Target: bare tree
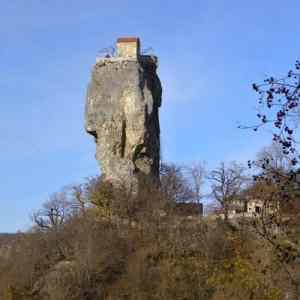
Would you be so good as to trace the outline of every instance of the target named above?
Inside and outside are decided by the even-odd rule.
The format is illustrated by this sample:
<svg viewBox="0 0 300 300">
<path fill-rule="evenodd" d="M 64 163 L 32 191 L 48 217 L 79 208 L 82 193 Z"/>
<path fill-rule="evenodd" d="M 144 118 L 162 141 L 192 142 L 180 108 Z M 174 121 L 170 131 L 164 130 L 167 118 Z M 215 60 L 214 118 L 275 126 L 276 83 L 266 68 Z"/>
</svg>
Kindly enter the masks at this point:
<svg viewBox="0 0 300 300">
<path fill-rule="evenodd" d="M 183 168 L 174 164 L 166 164 L 161 164 L 160 172 L 161 190 L 166 197 L 170 200 L 177 202 L 188 202 L 192 200 L 194 196 L 193 190 L 191 188 L 188 181 L 185 177 L 183 172 Z"/>
<path fill-rule="evenodd" d="M 203 162 L 195 162 L 190 166 L 186 166 L 185 169 L 188 178 L 191 186 L 194 193 L 194 200 L 196 203 L 200 203 L 203 196 L 203 190 L 202 190 L 206 173 L 205 166 Z"/>
<path fill-rule="evenodd" d="M 266 147 L 265 147 L 258 152 L 256 162 L 255 160 L 255 165 L 265 170 L 276 170 L 280 172 L 288 172 L 293 168 L 293 164 L 290 159 L 289 156 L 285 155 L 282 150 L 282 146 L 279 143 L 274 141 L 270 146 Z"/>
<path fill-rule="evenodd" d="M 238 199 L 238 197 L 244 186 L 246 182 L 245 169 L 242 165 L 235 162 L 230 163 L 227 167 L 223 161 L 219 167 L 211 171 L 208 177 L 211 183 L 212 196 L 221 206 L 224 211 L 225 220 L 228 220 L 228 214 L 230 206 L 234 200 Z"/>
<path fill-rule="evenodd" d="M 88 184 L 81 184 L 79 185 L 75 185 L 70 187 L 72 205 L 72 210 L 73 208 L 74 212 L 81 214 L 85 214 L 88 207 L 89 207 L 88 190 Z M 90 182 L 91 178 L 89 181 Z"/>
<path fill-rule="evenodd" d="M 103 48 L 98 51 L 98 57 L 101 58 L 110 58 L 116 56 L 116 48 L 113 46 L 108 46 L 110 47 Z"/>
<path fill-rule="evenodd" d="M 299 299 L 300 291 L 300 282 L 299 271 L 296 267 L 300 257 L 300 249 L 298 245 L 299 241 L 299 224 L 300 207 L 299 203 L 300 195 L 299 196 L 300 187 L 292 171 L 290 175 L 286 174 L 281 175 L 276 169 L 272 169 L 267 172 L 264 170 L 262 175 L 256 177 L 252 187 L 249 190 L 249 196 L 255 199 L 260 199 L 263 203 L 263 207 L 262 211 L 257 218 L 252 219 L 251 224 L 256 233 L 269 244 L 276 255 L 275 257 L 276 261 L 287 276 L 290 285 L 290 292 L 296 295 L 294 299 Z"/>
<path fill-rule="evenodd" d="M 49 230 L 51 229 L 56 231 L 64 224 L 67 219 L 71 214 L 71 203 L 67 198 L 64 192 L 55 193 L 51 196 L 49 200 L 44 203 L 42 209 L 34 213 L 33 214 L 32 218 L 34 222 L 37 227 L 43 230 Z"/>
</svg>

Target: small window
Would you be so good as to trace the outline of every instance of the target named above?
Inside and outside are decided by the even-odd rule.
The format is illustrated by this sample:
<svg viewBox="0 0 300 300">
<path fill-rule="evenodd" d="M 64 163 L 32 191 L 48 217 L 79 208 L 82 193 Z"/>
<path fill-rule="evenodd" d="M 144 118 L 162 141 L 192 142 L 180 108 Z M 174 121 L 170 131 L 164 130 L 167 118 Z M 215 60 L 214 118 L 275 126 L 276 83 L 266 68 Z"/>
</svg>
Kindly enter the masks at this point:
<svg viewBox="0 0 300 300">
<path fill-rule="evenodd" d="M 259 213 L 257 214 L 261 213 L 261 207 L 257 206 L 255 208 L 255 213 Z"/>
</svg>

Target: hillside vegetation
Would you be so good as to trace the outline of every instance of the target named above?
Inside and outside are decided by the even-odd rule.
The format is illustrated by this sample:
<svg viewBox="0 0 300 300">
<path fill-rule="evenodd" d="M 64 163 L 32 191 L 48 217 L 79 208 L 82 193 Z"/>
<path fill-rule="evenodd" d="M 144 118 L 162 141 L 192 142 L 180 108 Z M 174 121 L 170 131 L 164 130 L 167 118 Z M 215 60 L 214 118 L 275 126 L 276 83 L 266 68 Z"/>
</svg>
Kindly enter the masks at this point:
<svg viewBox="0 0 300 300">
<path fill-rule="evenodd" d="M 93 178 L 81 185 L 68 188 L 51 196 L 32 217 L 33 227 L 27 232 L 12 237 L 0 236 L 0 300 L 150 300 L 154 299 L 175 300 L 300 300 L 300 178 L 298 144 L 295 125 L 299 124 L 300 74 L 300 62 L 296 61 L 294 70 L 289 71 L 286 77 L 268 78 L 262 83 L 253 85 L 253 89 L 258 93 L 260 110 L 258 114 L 259 124 L 248 127 L 256 131 L 264 126 L 270 126 L 273 131 L 273 145 L 260 152 L 256 160 L 248 162 L 252 177 L 246 176 L 245 168 L 237 163 L 221 164 L 215 169 L 207 173 L 201 164 L 183 169 L 173 165 L 161 165 L 160 186 L 141 185 L 138 194 L 133 195 L 121 187 L 117 188 L 99 178 Z M 178 213 L 178 204 L 189 202 L 199 204 L 203 196 L 202 187 L 204 178 L 209 180 L 213 204 L 208 215 Z M 252 200 L 258 200 L 263 204 L 254 215 L 246 217 L 241 213 L 237 218 L 231 219 L 232 205 L 245 204 Z"/>
<path fill-rule="evenodd" d="M 228 299 L 255 299 L 259 300 L 284 299 L 298 299 L 299 277 L 299 260 L 298 253 L 291 254 L 294 249 L 291 242 L 285 239 L 283 234 L 279 234 L 277 239 L 281 244 L 273 244 L 256 230 L 264 228 L 258 222 L 254 225 L 248 220 L 242 219 L 234 225 L 229 221 L 206 217 L 177 215 L 175 198 L 189 192 L 190 185 L 183 181 L 178 172 L 174 175 L 170 168 L 162 179 L 162 186 L 159 190 L 154 187 L 146 186 L 139 196 L 131 196 L 122 189 L 116 190 L 99 178 L 92 179 L 82 185 L 66 189 L 53 195 L 33 217 L 34 225 L 30 231 L 19 235 L 15 238 L 8 257 L 0 258 L 0 300 L 47 299 L 51 300 L 145 299 L 211 299 L 215 300 Z M 285 242 L 293 250 L 285 252 L 288 257 L 282 257 L 278 247 Z M 300 237 L 294 232 L 296 239 Z"/>
</svg>

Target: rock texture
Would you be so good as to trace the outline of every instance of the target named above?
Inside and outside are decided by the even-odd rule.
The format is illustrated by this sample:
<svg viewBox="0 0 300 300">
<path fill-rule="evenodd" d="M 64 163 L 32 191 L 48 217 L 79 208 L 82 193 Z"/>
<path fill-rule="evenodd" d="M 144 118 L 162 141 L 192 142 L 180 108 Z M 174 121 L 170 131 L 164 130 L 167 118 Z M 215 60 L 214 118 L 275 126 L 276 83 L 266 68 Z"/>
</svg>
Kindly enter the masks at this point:
<svg viewBox="0 0 300 300">
<path fill-rule="evenodd" d="M 92 78 L 88 88 L 86 104 L 86 131 L 95 137 L 96 145 L 96 157 L 101 165 L 104 178 L 114 183 L 121 183 L 131 189 L 136 190 L 141 182 L 145 180 L 159 181 L 160 142 L 159 109 L 161 102 L 162 89 L 160 81 L 156 73 L 157 63 L 157 58 L 153 56 L 139 55 L 139 40 L 126 38 L 124 44 L 120 38 L 117 44 L 122 46 L 119 56 L 98 59 L 92 71 Z M 132 51 L 132 47 L 136 47 L 137 51 Z M 131 50 L 126 54 L 127 49 Z"/>
</svg>

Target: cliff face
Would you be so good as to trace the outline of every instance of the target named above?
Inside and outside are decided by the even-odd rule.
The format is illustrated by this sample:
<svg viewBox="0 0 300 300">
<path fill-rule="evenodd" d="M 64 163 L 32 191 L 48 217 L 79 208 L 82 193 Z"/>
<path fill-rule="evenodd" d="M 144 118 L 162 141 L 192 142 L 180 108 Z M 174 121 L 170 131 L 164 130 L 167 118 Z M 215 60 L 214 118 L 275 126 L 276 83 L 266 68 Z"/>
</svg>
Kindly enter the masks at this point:
<svg viewBox="0 0 300 300">
<path fill-rule="evenodd" d="M 123 51 L 122 56 L 99 59 L 93 69 L 91 81 L 88 88 L 86 107 L 86 130 L 95 137 L 96 145 L 96 157 L 101 165 L 104 178 L 113 182 L 123 183 L 130 188 L 136 189 L 140 181 L 145 179 L 158 180 L 159 176 L 160 142 L 159 115 L 158 111 L 161 104 L 161 97 L 162 91 L 160 81 L 156 73 L 157 63 L 156 57 L 139 55 L 131 57 L 126 56 Z"/>
</svg>

